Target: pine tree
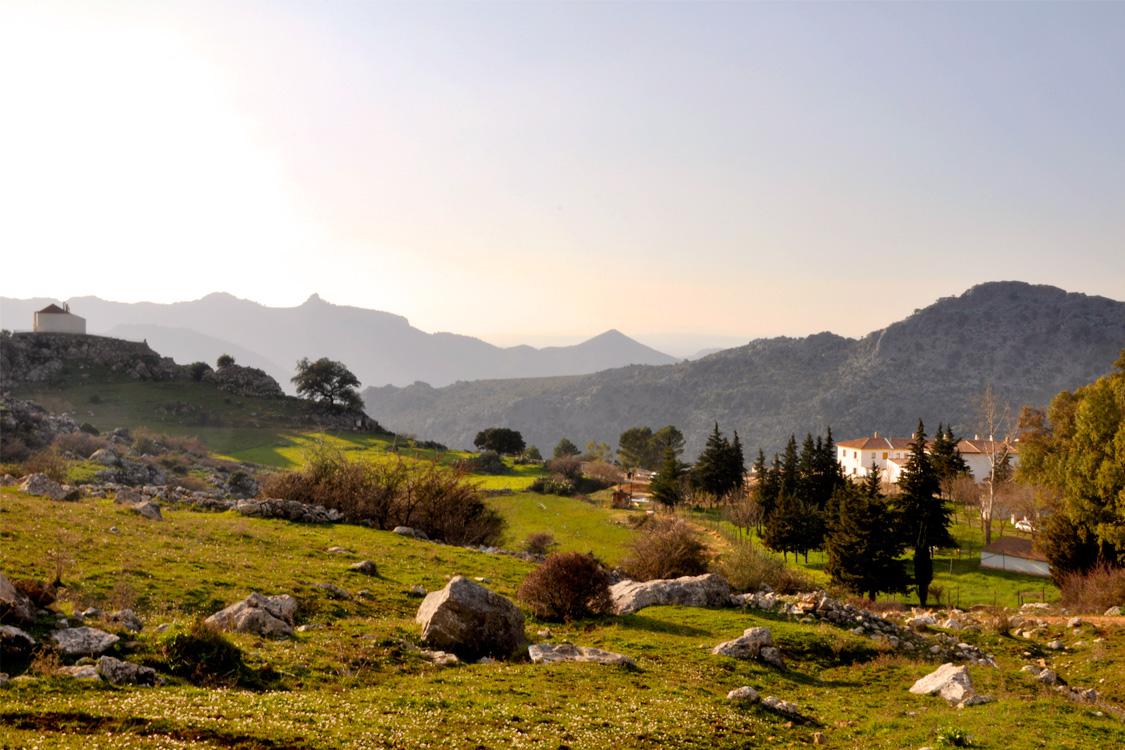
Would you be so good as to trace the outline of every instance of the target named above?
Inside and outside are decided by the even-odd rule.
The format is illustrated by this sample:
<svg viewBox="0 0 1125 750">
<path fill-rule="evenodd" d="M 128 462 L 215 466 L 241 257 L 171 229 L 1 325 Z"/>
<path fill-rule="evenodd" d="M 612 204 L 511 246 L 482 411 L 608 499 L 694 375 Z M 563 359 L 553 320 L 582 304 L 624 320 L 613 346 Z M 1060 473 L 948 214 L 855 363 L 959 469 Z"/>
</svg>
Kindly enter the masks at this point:
<svg viewBox="0 0 1125 750">
<path fill-rule="evenodd" d="M 729 453 L 728 458 L 727 466 L 729 474 L 729 482 L 733 493 L 741 493 L 745 482 L 745 458 L 742 444 L 737 431 L 734 431 Z"/>
<path fill-rule="evenodd" d="M 799 460 L 795 436 L 791 435 L 787 444 L 781 460 L 779 493 L 795 496 L 798 490 L 799 474 L 798 464 Z"/>
<path fill-rule="evenodd" d="M 735 460 L 734 447 L 720 431 L 716 422 L 714 428 L 707 441 L 705 447 L 692 471 L 692 482 L 697 489 L 718 501 L 728 498 L 741 484 L 744 466 L 740 442 L 738 446 L 738 460 L 737 478 L 734 466 Z"/>
<path fill-rule="evenodd" d="M 939 425 L 930 447 L 930 458 L 937 475 L 944 494 L 944 488 L 948 486 L 948 482 L 958 476 L 968 474 L 969 468 L 957 446 L 959 441 L 955 438 L 950 427 Z"/>
<path fill-rule="evenodd" d="M 906 591 L 907 577 L 903 561 L 899 559 L 905 545 L 896 530 L 896 520 L 893 512 L 880 492 L 880 480 L 878 467 L 874 465 L 860 486 L 847 484 L 837 492 L 831 504 L 833 513 L 829 520 L 826 542 L 827 556 L 826 570 L 835 582 L 874 601 L 878 592 L 902 592 Z"/>
<path fill-rule="evenodd" d="M 673 447 L 667 446 L 664 452 L 663 460 L 659 470 L 652 479 L 650 485 L 650 492 L 656 501 L 669 508 L 673 508 L 683 500 L 683 480 L 686 468 L 679 460 Z"/>
<path fill-rule="evenodd" d="M 933 578 L 932 547 L 954 545 L 949 529 L 952 512 L 940 496 L 940 480 L 928 455 L 924 426 L 921 419 L 914 437 L 910 444 L 909 456 L 898 482 L 899 493 L 895 500 L 895 509 L 900 519 L 901 540 L 914 551 L 914 579 L 920 603 L 926 606 L 929 586 Z"/>
</svg>

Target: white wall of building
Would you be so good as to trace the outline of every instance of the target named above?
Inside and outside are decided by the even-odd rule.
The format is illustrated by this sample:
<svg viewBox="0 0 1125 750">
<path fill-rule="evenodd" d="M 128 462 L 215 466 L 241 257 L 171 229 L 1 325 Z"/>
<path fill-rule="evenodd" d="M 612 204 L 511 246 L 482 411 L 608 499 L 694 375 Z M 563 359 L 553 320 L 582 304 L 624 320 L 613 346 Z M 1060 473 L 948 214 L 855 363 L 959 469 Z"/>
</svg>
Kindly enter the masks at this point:
<svg viewBox="0 0 1125 750">
<path fill-rule="evenodd" d="M 1050 570 L 1047 562 L 982 551 L 980 567 L 1037 576 L 1050 577 Z"/>
<path fill-rule="evenodd" d="M 84 318 L 70 313 L 44 313 L 36 312 L 34 316 L 34 332 L 42 332 L 80 334 L 86 334 L 86 322 Z"/>
</svg>

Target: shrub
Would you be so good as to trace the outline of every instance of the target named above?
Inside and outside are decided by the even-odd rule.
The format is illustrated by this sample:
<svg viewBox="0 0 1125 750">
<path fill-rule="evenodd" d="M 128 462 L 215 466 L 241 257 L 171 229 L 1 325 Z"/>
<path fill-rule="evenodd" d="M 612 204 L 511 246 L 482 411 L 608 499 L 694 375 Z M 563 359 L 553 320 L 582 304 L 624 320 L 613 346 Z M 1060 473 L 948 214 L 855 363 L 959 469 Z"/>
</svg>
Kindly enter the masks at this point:
<svg viewBox="0 0 1125 750">
<path fill-rule="evenodd" d="M 24 474 L 41 473 L 55 481 L 62 483 L 66 481 L 67 475 L 67 463 L 58 452 L 52 449 L 45 449 L 31 454 L 23 463 L 23 470 Z"/>
<path fill-rule="evenodd" d="M 503 462 L 499 454 L 495 451 L 489 450 L 485 450 L 476 456 L 462 460 L 459 464 L 459 468 L 468 473 L 501 474 L 506 473 L 510 470 Z"/>
<path fill-rule="evenodd" d="M 971 747 L 973 743 L 970 736 L 967 731 L 959 728 L 946 727 L 938 730 L 936 737 L 936 744 L 940 747 Z"/>
<path fill-rule="evenodd" d="M 551 534 L 544 532 L 537 532 L 528 535 L 523 544 L 523 550 L 531 554 L 540 556 L 548 554 L 553 547 L 557 546 L 557 542 Z"/>
<path fill-rule="evenodd" d="M 564 496 L 572 496 L 576 490 L 574 483 L 570 480 L 561 475 L 552 475 L 548 477 L 537 477 L 528 488 L 529 491 L 541 494 L 550 494 Z"/>
<path fill-rule="evenodd" d="M 677 518 L 661 519 L 651 518 L 641 528 L 641 532 L 632 544 L 630 553 L 621 566 L 634 580 L 651 580 L 696 575 L 706 572 L 708 568 L 706 549 L 692 526 Z"/>
<path fill-rule="evenodd" d="M 107 441 L 99 437 L 80 431 L 80 432 L 61 434 L 55 437 L 53 444 L 58 451 L 71 453 L 83 459 L 87 458 L 96 451 L 107 446 Z"/>
<path fill-rule="evenodd" d="M 390 529 L 400 525 L 418 528 L 432 538 L 451 544 L 472 545 L 494 545 L 499 542 L 503 528 L 503 518 L 486 505 L 479 489 L 463 480 L 463 475 L 432 463 L 376 462 L 348 461 L 338 449 L 323 445 L 310 449 L 304 469 L 271 475 L 261 482 L 260 496 L 278 497 L 340 510 L 349 520 L 368 522 L 380 529 Z"/>
<path fill-rule="evenodd" d="M 1102 565 L 1085 574 L 1077 573 L 1064 574 L 1060 580 L 1061 603 L 1064 607 L 1076 611 L 1100 614 L 1110 607 L 1119 606 L 1125 602 L 1125 568 L 1110 567 Z"/>
<path fill-rule="evenodd" d="M 572 552 L 553 555 L 527 576 L 518 589 L 517 598 L 529 608 L 536 617 L 542 620 L 567 622 L 592 615 L 610 613 L 612 606 L 609 594 L 609 578 L 604 567 L 593 555 Z"/>
<path fill-rule="evenodd" d="M 0 461 L 7 462 L 21 462 L 27 459 L 30 455 L 31 451 L 27 444 L 20 438 L 0 434 Z"/>
<path fill-rule="evenodd" d="M 717 571 L 727 579 L 733 589 L 737 591 L 757 591 L 767 587 L 778 593 L 788 594 L 811 590 L 816 588 L 812 581 L 804 572 L 788 565 L 782 560 L 748 543 L 735 544 L 733 548 L 717 565 Z"/>
<path fill-rule="evenodd" d="M 92 435 L 96 436 L 100 434 L 100 431 L 93 425 L 88 422 L 85 422 L 80 425 L 79 429 L 83 432 Z"/>
<path fill-rule="evenodd" d="M 205 362 L 200 361 L 190 364 L 189 369 L 191 380 L 195 382 L 201 382 L 207 374 L 207 373 L 212 372 L 211 366 Z"/>
<path fill-rule="evenodd" d="M 234 357 L 228 354 L 224 353 L 217 358 L 216 365 L 218 369 L 223 369 L 223 368 L 232 366 L 236 363 Z"/>
<path fill-rule="evenodd" d="M 594 480 L 606 487 L 621 482 L 624 478 L 620 469 L 612 464 L 605 461 L 592 461 L 582 467 L 582 473 L 586 478 Z"/>
<path fill-rule="evenodd" d="M 186 679 L 193 684 L 210 687 L 244 685 L 255 682 L 253 673 L 244 663 L 241 650 L 223 635 L 205 624 L 202 620 L 197 620 L 188 631 L 175 633 L 163 642 L 161 649 L 168 671 L 174 675 Z"/>
<path fill-rule="evenodd" d="M 572 481 L 579 479 L 582 475 L 581 466 L 582 464 L 579 458 L 575 456 L 563 456 L 547 462 L 546 467 L 550 473 L 560 475 Z"/>
</svg>

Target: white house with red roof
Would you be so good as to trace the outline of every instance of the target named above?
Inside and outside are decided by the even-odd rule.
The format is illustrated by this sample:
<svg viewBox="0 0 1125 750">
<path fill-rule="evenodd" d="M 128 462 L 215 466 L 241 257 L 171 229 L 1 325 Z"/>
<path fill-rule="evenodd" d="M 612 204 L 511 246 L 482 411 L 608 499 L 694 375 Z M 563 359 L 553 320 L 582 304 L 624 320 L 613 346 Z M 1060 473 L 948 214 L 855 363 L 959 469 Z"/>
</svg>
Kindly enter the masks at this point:
<svg viewBox="0 0 1125 750">
<path fill-rule="evenodd" d="M 908 459 L 912 438 L 886 437 L 876 432 L 871 436 L 837 442 L 837 460 L 847 477 L 857 479 L 867 476 L 873 463 L 878 467 L 884 481 L 896 484 Z M 1002 441 L 983 440 L 976 436 L 972 439 L 961 439 L 957 446 L 975 479 L 980 482 L 989 476 L 993 451 L 997 457 L 1001 456 L 1005 446 Z M 1012 442 L 1007 445 L 1012 468 L 1018 464 L 1018 443 Z"/>
<path fill-rule="evenodd" d="M 63 307 L 52 304 L 34 313 L 33 332 L 80 334 L 86 334 L 86 323 L 85 319 L 70 312 L 68 304 L 64 303 Z"/>
</svg>

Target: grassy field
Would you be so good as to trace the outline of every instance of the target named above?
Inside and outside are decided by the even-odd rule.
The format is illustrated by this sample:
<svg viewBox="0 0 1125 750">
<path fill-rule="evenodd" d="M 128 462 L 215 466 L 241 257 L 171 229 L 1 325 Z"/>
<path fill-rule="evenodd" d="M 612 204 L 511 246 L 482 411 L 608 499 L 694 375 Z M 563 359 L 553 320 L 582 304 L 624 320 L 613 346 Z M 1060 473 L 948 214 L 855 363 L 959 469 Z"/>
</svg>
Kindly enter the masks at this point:
<svg viewBox="0 0 1125 750">
<path fill-rule="evenodd" d="M 543 532 L 551 534 L 558 544 L 556 551 L 592 552 L 600 559 L 611 565 L 619 563 L 625 551 L 635 534 L 627 522 L 629 511 L 611 511 L 602 504 L 581 499 L 528 493 L 489 497 L 488 504 L 502 515 L 507 523 L 503 545 L 511 549 L 519 549 L 530 534 Z"/>
<path fill-rule="evenodd" d="M 60 567 L 66 587 L 59 608 L 135 605 L 147 623 L 130 647 L 135 659 L 160 667 L 157 624 L 185 624 L 253 591 L 294 594 L 302 602 L 299 620 L 312 628 L 282 642 L 232 635 L 252 666 L 270 665 L 281 678 L 270 690 L 204 689 L 173 679 L 156 689 L 89 687 L 59 678 L 41 677 L 0 689 L 0 747 L 475 748 L 666 748 L 804 747 L 818 731 L 828 747 L 887 748 L 934 746 L 943 727 L 963 729 L 978 748 L 1109 748 L 1125 744 L 1125 724 L 1087 707 L 1068 702 L 1017 672 L 1030 658 L 1052 654 L 1035 644 L 986 632 L 963 636 L 998 655 L 999 669 L 970 668 L 976 687 L 996 702 L 959 711 L 937 699 L 910 695 L 906 688 L 935 665 L 882 651 L 874 642 L 833 627 L 738 611 L 660 607 L 627 616 L 550 626 L 553 638 L 625 653 L 636 659 L 637 671 L 599 665 L 478 664 L 440 670 L 412 653 L 420 633 L 412 618 L 419 601 L 407 593 L 412 584 L 437 589 L 453 574 L 485 577 L 489 588 L 511 597 L 531 565 L 512 558 L 437 545 L 355 526 L 311 526 L 170 508 L 164 522 L 151 522 L 100 499 L 58 504 L 5 489 L 0 494 L 0 566 L 10 577 L 52 577 Z M 1125 634 L 1118 630 L 1090 631 L 1056 663 L 1063 675 L 1081 675 L 1114 702 L 1125 703 Z M 787 671 L 710 655 L 709 648 L 753 625 L 769 625 L 788 662 Z M 797 703 L 812 722 L 793 723 L 757 707 L 737 707 L 723 698 L 728 690 L 746 684 Z M 349 573 L 346 565 L 365 557 L 379 564 L 379 578 Z M 335 583 L 352 593 L 350 601 L 331 600 L 312 583 Z M 514 496 L 497 501 L 534 501 L 534 496 Z M 346 547 L 349 554 L 328 553 L 332 546 Z M 530 634 L 544 626 L 530 620 Z"/>
</svg>

